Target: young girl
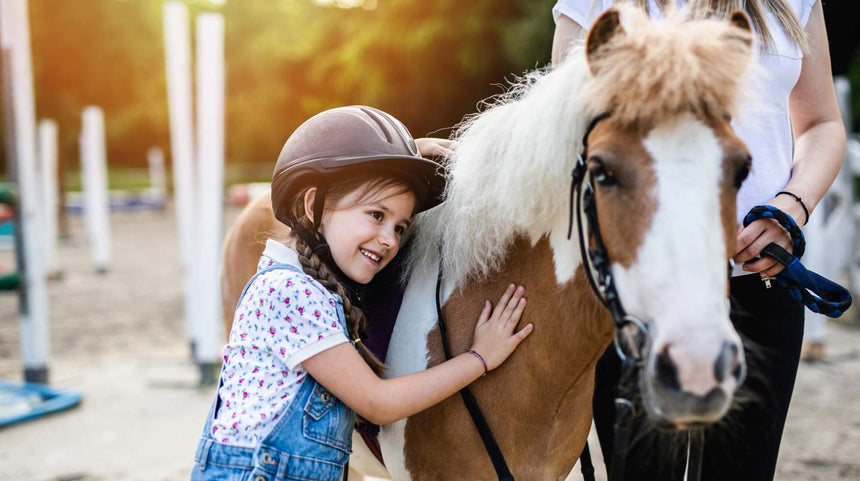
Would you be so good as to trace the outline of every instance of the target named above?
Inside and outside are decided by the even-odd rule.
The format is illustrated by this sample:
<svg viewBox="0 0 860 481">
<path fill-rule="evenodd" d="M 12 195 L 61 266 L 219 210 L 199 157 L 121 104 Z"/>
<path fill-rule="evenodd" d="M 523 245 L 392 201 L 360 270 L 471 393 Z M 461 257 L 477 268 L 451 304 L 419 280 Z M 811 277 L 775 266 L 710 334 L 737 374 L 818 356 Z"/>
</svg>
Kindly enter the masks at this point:
<svg viewBox="0 0 860 481">
<path fill-rule="evenodd" d="M 445 181 L 438 163 L 421 157 L 407 129 L 394 117 L 373 108 L 356 106 L 328 110 L 308 120 L 291 135 L 281 152 L 272 180 L 272 203 L 275 216 L 293 229 L 285 244 L 269 239 L 255 275 L 248 283 L 236 309 L 229 342 L 225 348 L 219 389 L 196 453 L 191 480 L 340 480 L 351 449 L 351 436 L 356 415 L 375 424 L 387 424 L 436 404 L 501 364 L 533 329 L 531 324 L 513 333 L 524 308 L 523 288 L 510 285 L 493 310 L 488 300 L 477 322 L 472 349 L 428 370 L 392 379 L 379 379 L 384 367 L 363 344 L 365 316 L 353 303 L 360 302 L 360 291 L 396 257 L 414 215 L 437 204 Z"/>
</svg>

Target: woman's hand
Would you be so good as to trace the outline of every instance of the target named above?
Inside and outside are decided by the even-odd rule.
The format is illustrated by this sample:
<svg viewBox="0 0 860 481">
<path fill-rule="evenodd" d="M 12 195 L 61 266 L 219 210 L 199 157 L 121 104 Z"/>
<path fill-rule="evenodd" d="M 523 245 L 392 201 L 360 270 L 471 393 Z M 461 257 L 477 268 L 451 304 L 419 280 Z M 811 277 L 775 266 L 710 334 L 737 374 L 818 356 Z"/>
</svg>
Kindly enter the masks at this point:
<svg viewBox="0 0 860 481">
<path fill-rule="evenodd" d="M 524 287 L 511 284 L 502 296 L 494 310 L 490 301 L 485 301 L 485 307 L 478 320 L 476 327 L 472 349 L 482 356 L 486 363 L 488 371 L 494 369 L 510 356 L 514 349 L 533 331 L 533 324 L 530 323 L 516 333 L 513 333 L 520 319 L 527 301 L 523 298 Z"/>
<path fill-rule="evenodd" d="M 784 266 L 771 257 L 763 256 L 752 262 L 747 262 L 759 256 L 764 247 L 774 242 L 792 254 L 793 248 L 792 240 L 788 231 L 784 228 L 774 219 L 759 219 L 739 229 L 737 240 L 737 252 L 734 257 L 735 263 L 743 263 L 743 269 L 750 272 L 757 272 L 764 276 L 773 277 L 783 270 Z M 769 203 L 792 217 L 800 225 L 805 219 L 805 215 L 794 199 L 787 196 L 778 196 Z"/>
<path fill-rule="evenodd" d="M 420 154 L 424 157 L 441 157 L 445 159 L 450 159 L 454 154 L 453 150 L 452 150 L 455 143 L 451 140 L 438 138 L 420 138 L 415 140 L 415 142 Z"/>
</svg>

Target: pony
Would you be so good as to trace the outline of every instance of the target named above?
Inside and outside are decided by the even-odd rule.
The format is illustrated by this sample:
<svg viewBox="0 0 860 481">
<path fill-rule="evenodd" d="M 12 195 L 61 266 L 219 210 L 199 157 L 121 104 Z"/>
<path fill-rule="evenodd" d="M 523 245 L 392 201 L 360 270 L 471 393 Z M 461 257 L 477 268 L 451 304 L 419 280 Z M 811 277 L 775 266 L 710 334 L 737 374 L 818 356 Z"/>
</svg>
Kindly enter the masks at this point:
<svg viewBox="0 0 860 481">
<path fill-rule="evenodd" d="M 456 133 L 455 157 L 450 162 L 444 203 L 414 220 L 415 236 L 406 261 L 406 289 L 385 360 L 392 377 L 418 371 L 445 361 L 436 311 L 436 283 L 441 281 L 440 300 L 453 356 L 469 348 L 483 299 L 492 299 L 512 281 L 526 286 L 529 304 L 520 323 L 533 323 L 536 329 L 501 367 L 470 385 L 514 476 L 521 480 L 564 479 L 579 458 L 591 425 L 595 364 L 612 340 L 614 324 L 590 285 L 577 238 L 569 235 L 573 216 L 570 174 L 587 142 L 586 165 L 594 187 L 598 224 L 620 301 L 626 310 L 644 321 L 648 330 L 638 388 L 647 414 L 661 425 L 679 429 L 718 422 L 725 415 L 744 376 L 745 360 L 741 342 L 730 321 L 727 266 L 735 248 L 737 190 L 751 167 L 748 151 L 729 124 L 752 56 L 752 33 L 746 15 L 734 11 L 728 20 L 690 20 L 678 11 L 657 22 L 638 10 L 614 7 L 600 16 L 585 38 L 556 69 L 529 73 L 512 89 L 463 122 Z M 388 474 L 395 480 L 495 479 L 495 473 L 460 397 L 454 396 L 429 409 L 381 428 L 379 438 Z M 287 235 L 272 216 L 269 195 L 263 194 L 239 217 L 226 241 L 223 269 L 225 318 L 229 322 L 243 282 L 252 275 L 266 234 Z M 381 473 L 360 442 L 355 442 L 352 466 L 369 475 Z"/>
</svg>

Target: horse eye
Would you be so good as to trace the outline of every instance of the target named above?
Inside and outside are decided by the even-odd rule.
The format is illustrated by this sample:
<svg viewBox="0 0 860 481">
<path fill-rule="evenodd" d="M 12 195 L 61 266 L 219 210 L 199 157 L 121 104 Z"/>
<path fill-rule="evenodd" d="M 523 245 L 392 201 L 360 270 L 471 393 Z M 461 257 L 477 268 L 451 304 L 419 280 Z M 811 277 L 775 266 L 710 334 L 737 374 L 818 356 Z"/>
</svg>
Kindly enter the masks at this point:
<svg viewBox="0 0 860 481">
<path fill-rule="evenodd" d="M 593 177 L 598 184 L 605 187 L 618 185 L 618 182 L 616 178 L 605 166 L 600 158 L 595 156 L 590 158 L 589 160 L 592 165 L 590 170 Z"/>
<path fill-rule="evenodd" d="M 748 158 L 738 169 L 736 173 L 735 178 L 734 184 L 736 189 L 739 189 L 744 180 L 747 178 L 751 169 L 751 158 Z"/>
</svg>

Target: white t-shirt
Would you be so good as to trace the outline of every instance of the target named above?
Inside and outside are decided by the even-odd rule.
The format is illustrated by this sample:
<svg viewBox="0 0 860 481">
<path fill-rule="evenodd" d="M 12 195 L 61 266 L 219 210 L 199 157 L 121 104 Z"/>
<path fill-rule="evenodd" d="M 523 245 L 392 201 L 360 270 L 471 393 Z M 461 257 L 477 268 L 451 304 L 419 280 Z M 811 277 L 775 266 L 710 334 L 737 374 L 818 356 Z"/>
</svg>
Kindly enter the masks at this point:
<svg viewBox="0 0 860 481">
<path fill-rule="evenodd" d="M 757 39 L 754 48 L 754 60 L 766 77 L 752 80 L 745 86 L 756 101 L 754 105 L 742 105 L 732 124 L 736 133 L 746 144 L 752 157 L 752 170 L 740 189 L 737 199 L 737 214 L 738 226 L 752 207 L 767 202 L 789 182 L 793 155 L 793 140 L 788 109 L 789 96 L 799 77 L 803 55 L 801 50 L 793 44 L 772 16 L 768 12 L 768 27 L 774 40 L 768 53 L 762 54 Z M 558 0 L 552 11 L 555 20 L 564 15 L 587 29 L 601 13 L 614 4 L 613 0 Z M 816 0 L 787 0 L 800 20 L 801 25 L 805 27 Z M 653 18 L 659 18 L 661 12 L 653 0 L 649 0 L 649 7 Z"/>
<path fill-rule="evenodd" d="M 220 443 L 238 446 L 255 447 L 271 430 L 282 411 L 294 398 L 307 374 L 301 364 L 305 360 L 325 350 L 348 341 L 337 314 L 337 299 L 316 280 L 302 272 L 297 252 L 274 240 L 268 240 L 257 267 L 259 272 L 277 263 L 288 264 L 298 268 L 299 272 L 288 269 L 276 269 L 261 274 L 252 281 L 236 309 L 228 343 L 223 350 L 222 385 L 218 392 L 221 402 L 210 434 Z"/>
</svg>

